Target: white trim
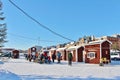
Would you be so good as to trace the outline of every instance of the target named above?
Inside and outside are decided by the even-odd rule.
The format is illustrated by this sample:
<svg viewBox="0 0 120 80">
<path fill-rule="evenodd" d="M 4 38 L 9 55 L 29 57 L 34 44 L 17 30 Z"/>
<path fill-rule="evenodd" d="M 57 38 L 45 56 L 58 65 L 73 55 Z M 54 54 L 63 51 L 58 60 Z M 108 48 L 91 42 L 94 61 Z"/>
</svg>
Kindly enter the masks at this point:
<svg viewBox="0 0 120 80">
<path fill-rule="evenodd" d="M 67 51 L 72 50 L 70 51 L 75 50 L 79 48 L 83 46 L 72 46 L 66 49 Z"/>
<path fill-rule="evenodd" d="M 101 49 L 102 45 L 101 43 L 100 45 L 100 62 L 101 64 L 102 52 L 102 47 Z"/>
<path fill-rule="evenodd" d="M 64 48 L 57 48 L 56 51 L 62 51 L 66 50 L 66 47 L 62 47 Z"/>
<path fill-rule="evenodd" d="M 89 52 L 88 51 L 87 58 L 94 59 L 96 54 L 95 52 Z M 92 57 L 88 56 L 89 53 L 89 55 L 93 53 L 94 55 L 94 57 Z"/>
<path fill-rule="evenodd" d="M 78 49 L 76 49 L 76 62 L 78 62 Z"/>
<path fill-rule="evenodd" d="M 111 51 L 110 52 L 110 62 L 111 60 Z M 111 44 L 109 44 L 110 48 L 111 49 Z"/>
<path fill-rule="evenodd" d="M 101 44 L 106 41 L 110 43 L 111 45 L 112 43 L 112 42 L 108 40 L 97 40 L 99 41 L 94 41 L 90 42 L 87 44 L 85 45 L 90 45 Z"/>
<path fill-rule="evenodd" d="M 50 51 L 55 50 L 57 49 L 55 48 L 51 48 Z"/>
</svg>

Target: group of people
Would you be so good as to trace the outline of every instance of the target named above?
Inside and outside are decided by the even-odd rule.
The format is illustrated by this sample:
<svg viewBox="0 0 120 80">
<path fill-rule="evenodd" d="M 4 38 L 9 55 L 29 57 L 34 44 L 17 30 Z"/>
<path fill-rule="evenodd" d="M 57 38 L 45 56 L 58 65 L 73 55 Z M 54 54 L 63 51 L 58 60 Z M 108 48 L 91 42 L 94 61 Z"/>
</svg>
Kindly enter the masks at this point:
<svg viewBox="0 0 120 80">
<path fill-rule="evenodd" d="M 55 51 L 52 55 L 52 60 L 54 64 L 54 60 L 57 58 L 59 64 L 62 59 L 62 58 L 61 54 L 58 50 L 57 55 L 56 55 Z M 56 58 L 56 56 L 57 56 L 57 57 Z"/>
<path fill-rule="evenodd" d="M 68 65 L 72 65 L 72 61 L 73 57 L 71 52 L 69 50 L 68 55 Z M 57 59 L 59 64 L 60 63 L 62 59 L 61 54 L 58 50 L 57 55 Z M 56 54 L 54 52 L 52 55 L 52 60 L 54 64 L 54 60 L 56 59 Z"/>
<path fill-rule="evenodd" d="M 43 52 L 45 53 L 40 54 L 39 59 L 39 61 L 38 61 L 40 64 L 45 63 L 49 63 L 49 65 L 51 61 L 50 56 L 47 55 L 47 52 Z"/>
<path fill-rule="evenodd" d="M 32 60 L 35 61 L 38 56 L 37 55 L 29 54 L 25 54 L 25 58 L 31 62 Z"/>
<path fill-rule="evenodd" d="M 58 50 L 56 54 L 55 51 L 50 58 L 50 56 L 48 56 L 47 52 L 45 52 L 41 54 L 38 56 L 32 54 L 26 55 L 25 54 L 26 59 L 30 61 L 30 63 L 32 59 L 34 62 L 37 58 L 38 59 L 38 63 L 42 63 L 40 64 L 45 63 L 49 63 L 50 65 L 51 61 L 51 57 L 52 59 L 53 64 L 54 63 L 56 59 L 58 62 L 56 63 L 61 63 L 62 57 L 62 55 Z M 68 55 L 68 65 L 72 65 L 72 61 L 73 57 L 71 52 L 69 50 Z"/>
</svg>

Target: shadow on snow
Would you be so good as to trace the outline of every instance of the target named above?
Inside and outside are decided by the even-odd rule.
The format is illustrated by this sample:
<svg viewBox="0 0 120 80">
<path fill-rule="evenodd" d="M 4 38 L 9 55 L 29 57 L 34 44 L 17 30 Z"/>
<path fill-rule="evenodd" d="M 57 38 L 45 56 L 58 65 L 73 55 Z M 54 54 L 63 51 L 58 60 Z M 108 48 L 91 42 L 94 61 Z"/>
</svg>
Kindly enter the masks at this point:
<svg viewBox="0 0 120 80">
<path fill-rule="evenodd" d="M 120 76 L 115 77 L 111 79 L 112 78 L 94 78 L 91 76 L 90 76 L 86 78 L 82 78 L 78 76 L 79 77 L 66 76 L 68 77 L 60 76 L 62 77 L 52 76 L 42 76 L 41 74 L 41 76 L 27 75 L 21 75 L 21 79 L 24 80 L 42 80 L 40 79 L 45 80 L 45 79 L 54 80 L 120 80 Z"/>
</svg>

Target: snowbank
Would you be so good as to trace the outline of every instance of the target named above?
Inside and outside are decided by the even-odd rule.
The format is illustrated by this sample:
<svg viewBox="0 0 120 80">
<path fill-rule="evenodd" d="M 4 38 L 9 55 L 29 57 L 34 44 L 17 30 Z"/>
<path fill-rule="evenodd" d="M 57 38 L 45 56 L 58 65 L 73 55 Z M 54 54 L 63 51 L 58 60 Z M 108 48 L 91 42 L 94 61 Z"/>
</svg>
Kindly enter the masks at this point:
<svg viewBox="0 0 120 80">
<path fill-rule="evenodd" d="M 8 71 L 2 70 L 0 70 L 0 80 L 21 80 L 20 77 Z"/>
</svg>

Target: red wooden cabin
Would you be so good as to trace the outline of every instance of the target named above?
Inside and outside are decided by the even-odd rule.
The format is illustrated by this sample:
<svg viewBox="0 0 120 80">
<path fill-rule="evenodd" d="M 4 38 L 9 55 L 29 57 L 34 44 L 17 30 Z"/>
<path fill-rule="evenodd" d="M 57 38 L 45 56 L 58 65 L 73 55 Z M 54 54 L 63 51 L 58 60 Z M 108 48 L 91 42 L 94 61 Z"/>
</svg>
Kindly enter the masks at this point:
<svg viewBox="0 0 120 80">
<path fill-rule="evenodd" d="M 67 60 L 66 48 L 59 48 L 55 51 L 59 51 L 60 52 L 62 56 L 62 60 Z"/>
<path fill-rule="evenodd" d="M 15 59 L 19 58 L 19 50 L 13 50 L 12 53 L 12 58 L 17 58 Z"/>
<path fill-rule="evenodd" d="M 88 43 L 90 44 L 85 45 L 85 53 L 86 51 L 85 58 L 85 63 L 92 63 L 97 64 L 101 63 L 101 59 L 105 59 L 110 62 L 111 62 L 110 57 L 110 48 L 112 43 L 110 41 L 106 40 L 98 40 L 100 41 L 95 41 Z"/>
<path fill-rule="evenodd" d="M 69 50 L 72 54 L 73 56 L 73 61 L 76 62 L 83 62 L 83 53 L 84 47 L 80 46 L 72 46 L 67 49 L 67 54 L 68 54 Z M 67 59 L 68 59 L 68 55 L 67 55 Z"/>
</svg>

